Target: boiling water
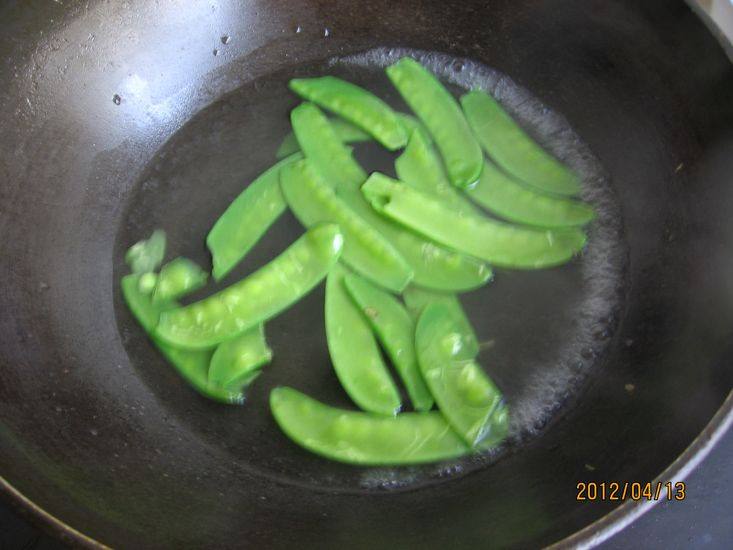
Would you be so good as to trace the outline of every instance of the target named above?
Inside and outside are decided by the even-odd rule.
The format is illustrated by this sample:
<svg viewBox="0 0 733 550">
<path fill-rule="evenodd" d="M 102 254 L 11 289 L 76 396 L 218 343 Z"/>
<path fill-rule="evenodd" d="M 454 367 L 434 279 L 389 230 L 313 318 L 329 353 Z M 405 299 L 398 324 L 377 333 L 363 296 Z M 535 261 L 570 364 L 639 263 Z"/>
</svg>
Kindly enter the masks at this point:
<svg viewBox="0 0 733 550">
<path fill-rule="evenodd" d="M 116 278 L 124 274 L 124 250 L 157 226 L 167 230 L 171 239 L 170 259 L 181 253 L 209 267 L 210 261 L 203 245 L 206 233 L 219 215 L 248 182 L 274 162 L 274 151 L 289 129 L 287 113 L 298 101 L 286 90 L 289 78 L 335 74 L 368 88 L 400 110 L 408 111 L 384 75 L 383 68 L 407 54 L 421 61 L 457 94 L 477 88 L 492 93 L 533 137 L 583 178 L 582 198 L 594 205 L 598 217 L 589 228 L 589 244 L 583 255 L 564 267 L 532 272 L 497 270 L 494 282 L 461 298 L 483 344 L 479 360 L 505 393 L 512 414 L 508 442 L 494 452 L 436 465 L 393 468 L 359 468 L 330 462 L 300 450 L 280 433 L 269 414 L 267 397 L 272 386 L 290 385 L 335 406 L 352 407 L 330 368 L 323 327 L 323 291 L 321 287 L 267 326 L 267 336 L 276 357 L 252 387 L 245 407 L 226 407 L 204 401 L 171 375 L 171 368 L 155 353 L 118 299 L 118 320 L 133 366 L 168 408 L 208 444 L 227 450 L 235 463 L 256 473 L 291 483 L 345 491 L 404 490 L 447 480 L 489 465 L 541 433 L 564 408 L 571 407 L 582 391 L 584 382 L 603 366 L 605 351 L 614 336 L 622 305 L 626 251 L 617 203 L 603 169 L 564 118 L 506 76 L 482 64 L 438 53 L 401 49 L 378 49 L 272 74 L 225 97 L 196 116 L 159 150 L 141 179 L 128 205 L 127 222 L 117 235 Z M 303 231 L 289 213 L 280 220 L 222 285 L 230 284 L 272 258 Z M 394 156 L 371 144 L 359 144 L 354 151 L 366 168 L 393 174 Z M 192 301 L 210 293 L 211 289 L 194 294 Z"/>
</svg>

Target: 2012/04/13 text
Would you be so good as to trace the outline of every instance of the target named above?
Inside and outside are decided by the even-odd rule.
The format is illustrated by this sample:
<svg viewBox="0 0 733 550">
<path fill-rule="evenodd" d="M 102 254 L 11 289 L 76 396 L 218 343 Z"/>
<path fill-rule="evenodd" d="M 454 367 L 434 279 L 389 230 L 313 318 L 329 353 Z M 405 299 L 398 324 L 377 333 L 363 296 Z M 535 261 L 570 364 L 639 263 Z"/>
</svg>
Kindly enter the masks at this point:
<svg viewBox="0 0 733 550">
<path fill-rule="evenodd" d="M 684 482 L 617 482 L 579 482 L 576 486 L 576 501 L 623 501 L 629 499 L 634 501 L 647 500 L 670 500 L 683 501 L 686 497 L 686 487 Z"/>
</svg>

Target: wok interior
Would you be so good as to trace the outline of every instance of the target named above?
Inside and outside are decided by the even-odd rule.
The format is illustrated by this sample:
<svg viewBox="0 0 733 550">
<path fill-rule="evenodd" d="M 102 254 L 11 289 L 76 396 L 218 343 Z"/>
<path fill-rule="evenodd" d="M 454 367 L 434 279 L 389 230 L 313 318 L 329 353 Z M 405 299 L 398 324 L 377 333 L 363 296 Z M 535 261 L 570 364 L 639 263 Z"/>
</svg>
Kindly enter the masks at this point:
<svg viewBox="0 0 733 550">
<path fill-rule="evenodd" d="M 372 2 L 334 13 L 304 1 L 286 7 L 222 4 L 174 9 L 140 2 L 127 8 L 98 5 L 60 15 L 31 55 L 17 57 L 18 76 L 5 94 L 15 108 L 0 115 L 8 130 L 2 153 L 10 177 L 2 184 L 0 264 L 3 271 L 0 365 L 0 473 L 22 492 L 77 529 L 113 546 L 209 545 L 227 547 L 242 543 L 396 545 L 486 544 L 525 546 L 558 540 L 598 518 L 614 504 L 575 502 L 577 481 L 650 480 L 662 471 L 707 423 L 732 387 L 730 332 L 733 298 L 728 279 L 733 228 L 727 213 L 733 198 L 727 178 L 731 167 L 731 68 L 716 44 L 685 6 L 660 5 L 654 20 L 632 2 L 605 4 L 603 14 L 569 1 L 534 5 L 465 3 L 412 6 Z M 267 389 L 287 383 L 332 404 L 349 406 L 331 369 L 323 337 L 321 288 L 267 327 L 276 360 L 258 381 L 245 408 L 223 407 L 197 397 L 157 355 L 121 305 L 118 290 L 124 249 L 156 226 L 169 230 L 171 254 L 184 254 L 207 266 L 203 237 L 213 221 L 248 180 L 267 167 L 288 127 L 287 112 L 297 102 L 284 88 L 291 76 L 328 73 L 345 75 L 398 102 L 368 55 L 365 68 L 347 55 L 386 46 L 377 55 L 400 55 L 399 45 L 466 58 L 450 69 L 464 75 L 472 60 L 492 72 L 522 121 L 584 171 L 601 211 L 586 256 L 570 266 L 541 273 L 499 272 L 490 286 L 464 301 L 481 337 L 494 342 L 480 357 L 512 400 L 536 406 L 518 406 L 512 441 L 499 457 L 411 469 L 360 469 L 327 462 L 298 449 L 278 432 L 266 408 Z M 301 231 L 293 217 L 285 217 L 229 280 L 234 281 L 275 255 Z M 392 159 L 365 145 L 356 154 L 365 164 L 388 171 Z M 32 8 L 19 8 L 6 19 L 45 29 L 48 22 Z M 532 94 L 526 102 L 507 93 L 505 74 Z M 552 132 L 560 112 L 574 133 Z"/>
</svg>

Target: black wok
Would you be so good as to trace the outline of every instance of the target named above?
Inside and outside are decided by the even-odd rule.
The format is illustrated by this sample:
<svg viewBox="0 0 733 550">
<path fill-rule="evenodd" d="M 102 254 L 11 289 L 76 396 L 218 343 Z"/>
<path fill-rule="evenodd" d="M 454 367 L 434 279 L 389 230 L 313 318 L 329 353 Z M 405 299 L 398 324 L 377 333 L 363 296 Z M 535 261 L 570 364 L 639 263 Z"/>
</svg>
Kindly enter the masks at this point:
<svg viewBox="0 0 733 550">
<path fill-rule="evenodd" d="M 20 507 L 69 543 L 133 548 L 234 547 L 530 547 L 558 542 L 566 546 L 596 543 L 634 519 L 650 503 L 576 501 L 579 481 L 679 481 L 731 423 L 733 374 L 733 67 L 718 42 L 682 1 L 395 1 L 109 2 L 4 2 L 0 21 L 0 488 Z M 490 87 L 538 138 L 585 176 L 586 196 L 600 210 L 585 255 L 568 266 L 538 273 L 498 272 L 492 285 L 465 298 L 469 312 L 487 346 L 480 358 L 505 391 L 515 419 L 510 440 L 496 456 L 425 467 L 369 470 L 331 463 L 300 450 L 279 432 L 265 407 L 269 388 L 286 383 L 334 405 L 350 406 L 331 371 L 324 343 L 321 288 L 267 327 L 276 356 L 241 409 L 208 402 L 189 389 L 154 351 L 121 304 L 118 287 L 124 249 L 157 226 L 171 235 L 171 251 L 207 263 L 202 237 L 220 212 L 251 178 L 268 166 L 288 127 L 287 112 L 297 101 L 284 88 L 290 77 L 331 72 L 367 84 L 399 106 L 378 65 L 407 51 L 450 55 L 425 58 L 460 84 L 466 73 Z M 230 280 L 244 275 L 275 254 L 301 231 L 292 217 L 280 222 Z M 387 169 L 391 160 L 367 145 L 356 154 Z"/>
</svg>

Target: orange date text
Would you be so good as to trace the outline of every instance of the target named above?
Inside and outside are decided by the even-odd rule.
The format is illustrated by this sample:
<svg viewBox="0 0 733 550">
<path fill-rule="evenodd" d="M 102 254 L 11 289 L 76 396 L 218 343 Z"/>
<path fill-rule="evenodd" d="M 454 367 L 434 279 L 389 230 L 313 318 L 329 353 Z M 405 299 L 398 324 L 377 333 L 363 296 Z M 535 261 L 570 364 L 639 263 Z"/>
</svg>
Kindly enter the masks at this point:
<svg viewBox="0 0 733 550">
<path fill-rule="evenodd" d="M 614 482 L 579 482 L 576 486 L 577 491 L 576 496 L 576 501 L 621 501 L 630 500 L 637 501 L 646 500 L 650 501 L 667 500 L 683 501 L 686 497 L 686 487 L 684 482 Z"/>
</svg>

